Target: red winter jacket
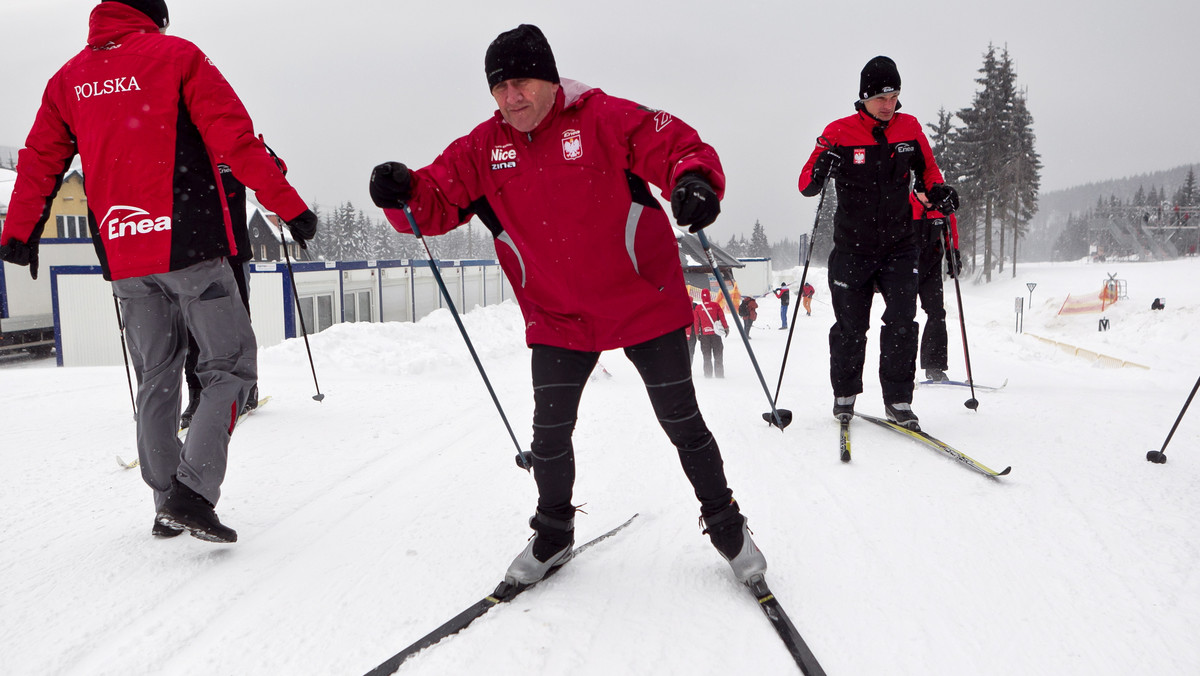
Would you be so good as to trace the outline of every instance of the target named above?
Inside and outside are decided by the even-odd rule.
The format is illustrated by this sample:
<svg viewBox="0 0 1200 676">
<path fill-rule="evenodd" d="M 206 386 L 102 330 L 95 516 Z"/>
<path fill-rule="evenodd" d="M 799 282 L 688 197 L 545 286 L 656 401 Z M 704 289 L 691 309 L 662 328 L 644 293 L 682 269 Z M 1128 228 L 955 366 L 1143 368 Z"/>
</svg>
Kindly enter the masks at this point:
<svg viewBox="0 0 1200 676">
<path fill-rule="evenodd" d="M 90 230 L 106 277 L 113 280 L 171 271 L 234 252 L 234 238 L 216 164 L 225 162 L 240 181 L 256 191 L 259 202 L 289 221 L 307 209 L 253 132 L 252 123 L 240 100 L 213 64 L 193 43 L 160 33 L 148 16 L 120 2 L 104 2 L 92 9 L 88 45 L 57 72 L 48 83 L 33 127 L 18 160 L 18 174 L 0 243 L 13 238 L 35 243 L 40 237 L 49 214 L 49 206 L 74 155 L 80 154 L 88 201 Z"/>
<path fill-rule="evenodd" d="M 691 306 L 679 261 L 678 246 L 668 217 L 646 183 L 657 185 L 666 198 L 679 175 L 692 171 L 703 173 L 721 196 L 725 181 L 716 152 L 688 125 L 664 112 L 652 110 L 570 80 L 563 80 L 554 106 L 534 132 L 521 133 L 505 122 L 499 113 L 450 145 L 431 165 L 414 172 L 414 194 L 409 203 L 422 234 L 444 234 L 477 215 L 493 234 L 500 263 L 512 285 L 526 321 L 526 342 L 595 352 L 638 344 L 690 324 Z M 397 231 L 411 232 L 402 210 L 384 209 Z"/>
<path fill-rule="evenodd" d="M 838 201 L 834 219 L 834 244 L 840 252 L 870 256 L 884 255 L 899 247 L 915 245 L 911 211 L 907 196 L 911 191 L 924 192 L 932 185 L 944 182 L 927 139 L 917 118 L 897 112 L 887 124 L 877 121 L 862 109 L 853 115 L 834 121 L 825 128 L 823 137 L 842 158 L 841 165 L 834 177 Z M 812 167 L 825 146 L 818 142 L 799 177 L 799 189 L 805 196 L 815 196 L 822 186 L 812 181 Z M 875 138 L 881 130 L 884 139 Z M 917 186 L 910 190 L 913 180 Z"/>
<path fill-rule="evenodd" d="M 699 335 L 713 335 L 717 333 L 715 326 L 718 322 L 728 334 L 728 325 L 722 307 L 717 303 L 712 301 L 710 292 L 705 288 L 701 292 L 701 303 L 694 308 L 694 315 L 699 328 Z"/>
</svg>

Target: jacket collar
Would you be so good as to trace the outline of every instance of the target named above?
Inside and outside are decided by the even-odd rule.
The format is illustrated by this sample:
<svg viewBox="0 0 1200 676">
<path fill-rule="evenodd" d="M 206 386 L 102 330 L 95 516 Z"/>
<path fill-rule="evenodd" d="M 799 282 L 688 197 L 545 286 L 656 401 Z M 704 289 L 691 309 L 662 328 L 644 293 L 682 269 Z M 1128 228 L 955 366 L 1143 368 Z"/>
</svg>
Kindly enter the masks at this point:
<svg viewBox="0 0 1200 676">
<path fill-rule="evenodd" d="M 132 33 L 158 33 L 159 29 L 150 18 L 140 11 L 120 2 L 101 2 L 92 10 L 89 20 L 89 33 L 87 43 L 92 49 L 112 49 L 120 46 L 119 41 L 124 37 Z"/>
</svg>

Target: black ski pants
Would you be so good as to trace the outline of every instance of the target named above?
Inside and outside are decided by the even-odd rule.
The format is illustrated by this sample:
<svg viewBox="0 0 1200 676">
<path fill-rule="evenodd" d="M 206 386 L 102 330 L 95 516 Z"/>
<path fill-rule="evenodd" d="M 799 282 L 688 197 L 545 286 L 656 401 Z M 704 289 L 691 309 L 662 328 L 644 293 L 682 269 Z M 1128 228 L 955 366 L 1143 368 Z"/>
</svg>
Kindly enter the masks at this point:
<svg viewBox="0 0 1200 676">
<path fill-rule="evenodd" d="M 728 486 L 719 449 L 699 410 L 691 375 L 687 339 L 680 328 L 653 340 L 625 348 L 624 353 L 636 367 L 644 383 L 656 416 L 677 452 L 685 473 L 692 485 L 704 516 L 709 516 L 728 506 L 733 498 Z M 531 362 L 535 406 L 533 424 L 533 474 L 539 490 L 538 510 L 552 518 L 566 520 L 573 517 L 572 493 L 575 476 L 574 452 L 572 438 L 583 388 L 600 354 L 543 345 L 533 345 Z"/>
<path fill-rule="evenodd" d="M 886 305 L 880 329 L 879 379 L 885 403 L 912 403 L 919 326 L 914 320 L 916 311 L 918 248 L 908 246 L 879 257 L 863 256 L 834 249 L 830 256 L 828 273 L 831 298 L 836 320 L 829 333 L 831 362 L 830 375 L 835 397 L 851 396 L 863 392 L 862 376 L 873 296 L 877 287 Z"/>
<path fill-rule="evenodd" d="M 943 247 L 939 236 L 923 248 L 920 255 L 918 293 L 921 308 L 926 317 L 920 343 L 920 368 L 946 371 L 948 367 L 948 336 L 944 303 L 944 283 L 942 269 L 944 257 Z"/>
</svg>

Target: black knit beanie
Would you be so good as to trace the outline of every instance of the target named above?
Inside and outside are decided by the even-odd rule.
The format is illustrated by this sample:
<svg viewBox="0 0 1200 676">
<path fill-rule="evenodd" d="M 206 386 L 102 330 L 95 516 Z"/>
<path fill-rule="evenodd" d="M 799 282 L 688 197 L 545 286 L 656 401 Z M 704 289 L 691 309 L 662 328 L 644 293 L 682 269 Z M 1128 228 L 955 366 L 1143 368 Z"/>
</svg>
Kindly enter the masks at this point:
<svg viewBox="0 0 1200 676">
<path fill-rule="evenodd" d="M 560 81 L 553 53 L 547 40 L 538 27 L 528 24 L 522 24 L 516 28 L 502 33 L 489 45 L 485 57 L 485 72 L 489 88 L 509 79 L 522 78 L 536 78 L 558 84 Z"/>
<path fill-rule="evenodd" d="M 169 19 L 168 10 L 165 0 L 102 0 L 106 2 L 120 2 L 136 9 L 140 11 L 147 16 L 160 28 L 165 28 L 169 26 Z"/>
<path fill-rule="evenodd" d="M 894 61 L 886 56 L 877 56 L 869 61 L 862 70 L 860 74 L 859 99 L 864 101 L 879 95 L 900 91 L 901 85 L 901 79 Z"/>
</svg>

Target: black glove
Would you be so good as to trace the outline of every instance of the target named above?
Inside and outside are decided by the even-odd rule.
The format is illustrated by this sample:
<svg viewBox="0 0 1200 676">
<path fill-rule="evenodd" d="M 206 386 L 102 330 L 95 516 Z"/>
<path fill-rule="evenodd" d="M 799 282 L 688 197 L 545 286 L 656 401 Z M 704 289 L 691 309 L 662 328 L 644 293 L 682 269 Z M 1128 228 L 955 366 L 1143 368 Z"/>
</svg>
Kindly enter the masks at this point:
<svg viewBox="0 0 1200 676">
<path fill-rule="evenodd" d="M 306 209 L 303 213 L 287 222 L 287 224 L 293 236 L 297 241 L 301 248 L 307 249 L 306 241 L 312 239 L 316 234 L 318 223 L 318 217 L 310 210 Z"/>
<path fill-rule="evenodd" d="M 814 163 L 811 174 L 813 183 L 819 185 L 824 183 L 826 179 L 832 176 L 836 176 L 842 160 L 841 155 L 831 149 L 827 149 L 818 155 Z"/>
<path fill-rule="evenodd" d="M 409 201 L 413 195 L 412 182 L 412 173 L 404 164 L 397 162 L 388 162 L 378 165 L 373 169 L 369 187 L 371 197 L 375 205 L 381 208 L 402 208 L 403 204 Z"/>
<path fill-rule="evenodd" d="M 947 274 L 952 278 L 957 279 L 961 273 L 962 269 L 962 262 L 960 253 L 957 248 L 950 248 L 946 250 L 945 256 L 947 264 Z"/>
<path fill-rule="evenodd" d="M 38 243 L 28 244 L 18 239 L 12 238 L 8 243 L 0 247 L 0 259 L 7 262 L 23 266 L 29 265 L 31 277 L 36 281 L 38 270 Z"/>
<path fill-rule="evenodd" d="M 939 183 L 930 187 L 927 193 L 927 197 L 933 208 L 939 211 L 945 215 L 948 215 L 956 211 L 960 205 L 958 194 L 954 188 L 945 184 Z"/>
<path fill-rule="evenodd" d="M 671 198 L 672 212 L 679 226 L 689 226 L 689 232 L 695 233 L 712 224 L 720 213 L 720 205 L 718 197 L 709 182 L 700 173 L 690 172 L 679 177 L 672 192 Z"/>
</svg>

